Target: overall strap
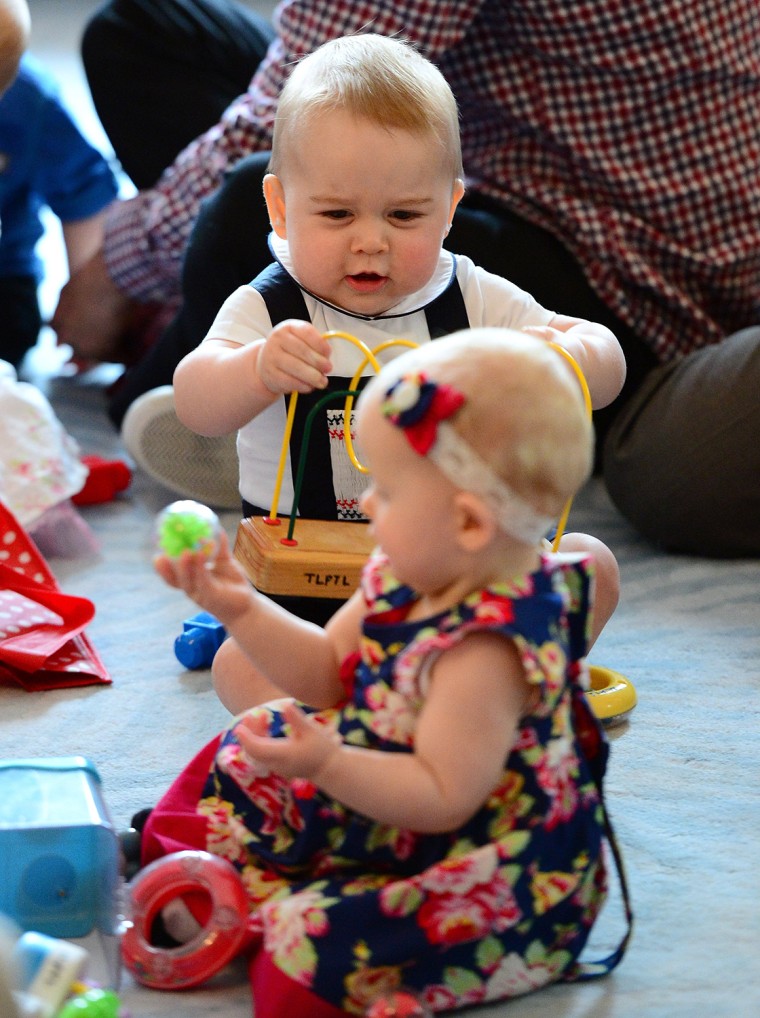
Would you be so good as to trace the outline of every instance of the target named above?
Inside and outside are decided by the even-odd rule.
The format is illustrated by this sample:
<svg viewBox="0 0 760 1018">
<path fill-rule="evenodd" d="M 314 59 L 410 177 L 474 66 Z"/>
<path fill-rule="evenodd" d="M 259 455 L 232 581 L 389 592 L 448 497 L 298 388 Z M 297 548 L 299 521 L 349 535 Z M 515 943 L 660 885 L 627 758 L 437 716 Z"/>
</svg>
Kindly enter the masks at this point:
<svg viewBox="0 0 760 1018">
<path fill-rule="evenodd" d="M 580 688 L 573 687 L 573 712 L 580 751 L 586 759 L 599 794 L 604 835 L 612 856 L 618 877 L 626 928 L 618 944 L 606 957 L 593 961 L 577 960 L 563 978 L 569 982 L 594 980 L 611 972 L 622 959 L 627 949 L 633 930 L 634 916 L 623 856 L 608 813 L 603 792 L 603 782 L 609 751 L 609 745 L 601 723 L 594 715 L 587 698 Z"/>
<path fill-rule="evenodd" d="M 456 275 L 449 286 L 424 309 L 431 338 L 436 339 L 453 332 L 468 328 L 470 324 L 463 296 Z"/>
<path fill-rule="evenodd" d="M 261 296 L 265 303 L 273 326 L 287 319 L 294 318 L 310 321 L 302 291 L 291 275 L 279 264 L 275 262 L 265 268 L 250 284 Z"/>
</svg>

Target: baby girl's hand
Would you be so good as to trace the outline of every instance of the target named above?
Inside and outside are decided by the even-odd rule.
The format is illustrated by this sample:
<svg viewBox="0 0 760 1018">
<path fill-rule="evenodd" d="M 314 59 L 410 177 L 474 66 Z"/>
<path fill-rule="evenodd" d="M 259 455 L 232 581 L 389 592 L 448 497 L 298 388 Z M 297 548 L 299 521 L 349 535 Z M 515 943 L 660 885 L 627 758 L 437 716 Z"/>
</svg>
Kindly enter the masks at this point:
<svg viewBox="0 0 760 1018">
<path fill-rule="evenodd" d="M 224 625 L 229 625 L 250 606 L 255 595 L 241 567 L 231 554 L 226 534 L 222 532 L 219 538 L 219 550 L 214 558 L 203 552 L 186 550 L 176 557 L 160 554 L 155 557 L 153 562 L 155 570 L 168 585 L 182 590 L 201 608 L 211 613 Z"/>
<path fill-rule="evenodd" d="M 339 734 L 331 728 L 304 713 L 295 702 L 289 701 L 282 709 L 283 717 L 290 727 L 290 736 L 273 738 L 266 735 L 266 717 L 245 715 L 235 728 L 235 734 L 242 748 L 253 761 L 286 778 L 307 778 L 319 783 L 319 775 L 330 758 L 339 751 L 341 740 Z"/>
<path fill-rule="evenodd" d="M 270 392 L 285 394 L 293 391 L 308 393 L 316 389 L 324 389 L 327 385 L 327 374 L 331 370 L 330 343 L 308 322 L 292 319 L 275 326 L 258 354 L 257 367 L 260 380 Z"/>
</svg>

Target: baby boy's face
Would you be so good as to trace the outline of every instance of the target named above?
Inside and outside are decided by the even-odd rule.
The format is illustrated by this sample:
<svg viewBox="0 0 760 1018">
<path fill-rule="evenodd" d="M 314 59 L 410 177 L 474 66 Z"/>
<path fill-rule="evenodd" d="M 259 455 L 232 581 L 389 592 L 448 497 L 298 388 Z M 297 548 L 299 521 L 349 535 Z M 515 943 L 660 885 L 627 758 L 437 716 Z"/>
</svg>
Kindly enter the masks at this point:
<svg viewBox="0 0 760 1018">
<path fill-rule="evenodd" d="M 280 174 L 279 183 L 284 202 L 284 227 L 281 234 L 287 238 L 296 276 L 303 286 L 322 299 L 354 313 L 370 316 L 385 313 L 407 296 L 422 288 L 434 274 L 442 244 L 463 189 L 460 181 L 452 179 L 450 167 L 434 135 L 387 129 L 340 110 L 313 118 L 289 147 L 287 163 Z"/>
</svg>

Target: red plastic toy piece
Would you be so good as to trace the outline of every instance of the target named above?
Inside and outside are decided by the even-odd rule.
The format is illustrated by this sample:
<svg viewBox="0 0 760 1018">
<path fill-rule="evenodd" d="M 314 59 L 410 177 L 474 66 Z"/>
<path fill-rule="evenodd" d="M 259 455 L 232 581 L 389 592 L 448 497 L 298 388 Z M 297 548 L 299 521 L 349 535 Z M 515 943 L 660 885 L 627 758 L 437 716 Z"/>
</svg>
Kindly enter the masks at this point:
<svg viewBox="0 0 760 1018">
<path fill-rule="evenodd" d="M 127 926 L 122 943 L 122 954 L 126 966 L 138 982 L 155 989 L 178 990 L 200 985 L 225 966 L 245 945 L 248 927 L 248 899 L 242 880 L 232 865 L 222 858 L 203 851 L 186 850 L 159 858 L 139 872 L 130 885 L 132 924 Z M 211 900 L 211 915 L 209 921 L 191 941 L 176 948 L 162 948 L 149 943 L 152 922 L 165 905 L 188 892 L 202 892 Z"/>
<path fill-rule="evenodd" d="M 98 504 L 114 500 L 115 496 L 128 487 L 132 478 L 132 473 L 128 466 L 122 460 L 108 460 L 96 455 L 81 456 L 81 461 L 88 467 L 89 473 L 82 489 L 71 498 L 72 502 L 77 505 Z"/>
</svg>

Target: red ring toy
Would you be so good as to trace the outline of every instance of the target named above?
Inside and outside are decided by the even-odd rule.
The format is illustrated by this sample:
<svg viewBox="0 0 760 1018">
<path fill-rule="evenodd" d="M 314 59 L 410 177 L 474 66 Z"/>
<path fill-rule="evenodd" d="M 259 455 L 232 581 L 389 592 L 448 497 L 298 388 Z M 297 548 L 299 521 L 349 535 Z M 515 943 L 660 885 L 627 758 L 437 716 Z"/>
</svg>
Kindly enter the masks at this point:
<svg viewBox="0 0 760 1018">
<path fill-rule="evenodd" d="M 227 964 L 238 952 L 246 937 L 248 920 L 248 900 L 241 878 L 231 863 L 208 852 L 186 850 L 158 859 L 139 872 L 129 885 L 132 916 L 123 936 L 122 955 L 126 966 L 138 982 L 155 989 L 184 989 L 203 983 Z M 149 935 L 155 918 L 168 903 L 186 892 L 206 892 L 211 900 L 211 914 L 207 923 L 190 941 L 175 948 L 161 948 L 150 944 Z"/>
</svg>

